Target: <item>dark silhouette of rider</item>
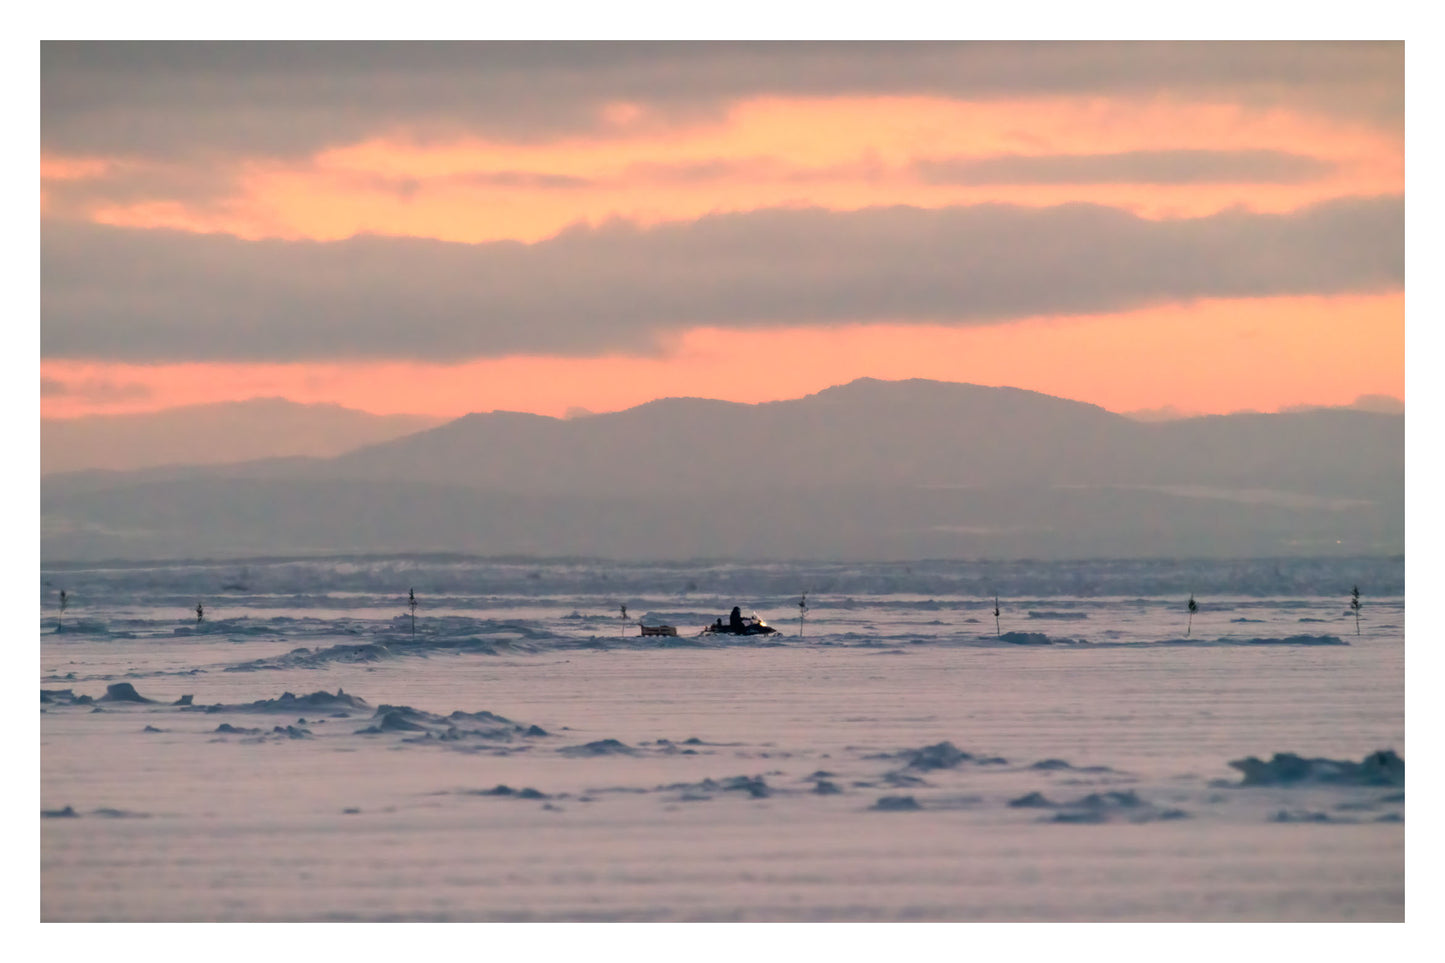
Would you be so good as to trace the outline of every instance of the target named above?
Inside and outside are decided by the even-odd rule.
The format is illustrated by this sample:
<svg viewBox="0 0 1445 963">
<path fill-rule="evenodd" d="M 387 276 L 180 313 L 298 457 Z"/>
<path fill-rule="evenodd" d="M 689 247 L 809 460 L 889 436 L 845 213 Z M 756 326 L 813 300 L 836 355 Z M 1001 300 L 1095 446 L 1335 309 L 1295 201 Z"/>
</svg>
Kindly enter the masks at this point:
<svg viewBox="0 0 1445 963">
<path fill-rule="evenodd" d="M 742 632 L 744 628 L 743 621 L 739 607 L 734 605 L 729 616 L 729 627 L 731 632 L 738 633 Z"/>
</svg>

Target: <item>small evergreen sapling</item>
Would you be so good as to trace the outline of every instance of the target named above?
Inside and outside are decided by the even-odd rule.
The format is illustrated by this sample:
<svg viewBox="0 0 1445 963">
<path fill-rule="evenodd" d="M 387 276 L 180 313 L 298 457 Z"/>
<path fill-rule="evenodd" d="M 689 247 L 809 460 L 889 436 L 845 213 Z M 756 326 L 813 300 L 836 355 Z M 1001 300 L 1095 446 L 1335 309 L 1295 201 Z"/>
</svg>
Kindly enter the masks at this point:
<svg viewBox="0 0 1445 963">
<path fill-rule="evenodd" d="M 1187 608 L 1189 615 L 1189 619 L 1185 637 L 1189 637 L 1192 630 L 1192 615 L 1196 612 L 1198 607 L 1192 593 L 1187 604 Z"/>
<path fill-rule="evenodd" d="M 993 612 L 996 622 L 996 637 L 1001 637 L 1001 632 L 999 620 L 1000 612 L 998 596 L 996 594 L 995 599 L 995 604 Z"/>
<path fill-rule="evenodd" d="M 620 617 L 623 622 L 623 626 L 620 633 L 625 637 L 626 633 L 627 607 L 625 604 L 620 604 Z"/>
<path fill-rule="evenodd" d="M 1357 585 L 1353 587 L 1350 605 L 1355 617 L 1357 629 L 1357 636 L 1361 635 L 1359 622 L 1361 606 L 1360 597 L 1360 592 Z"/>
<path fill-rule="evenodd" d="M 409 596 L 408 605 L 410 610 L 411 622 L 411 635 L 415 637 L 415 626 L 416 610 L 418 603 L 414 594 L 414 587 L 409 588 Z"/>
<path fill-rule="evenodd" d="M 799 636 L 801 639 L 804 635 L 805 621 L 807 611 L 806 590 L 802 595 L 798 604 L 800 612 L 800 627 Z"/>
<path fill-rule="evenodd" d="M 61 589 L 59 593 L 59 610 L 58 629 L 63 627 L 63 618 L 68 602 L 68 596 L 65 589 Z"/>
<path fill-rule="evenodd" d="M 195 609 L 197 620 L 197 625 L 201 624 L 204 618 L 204 608 L 202 603 L 199 600 Z"/>
</svg>

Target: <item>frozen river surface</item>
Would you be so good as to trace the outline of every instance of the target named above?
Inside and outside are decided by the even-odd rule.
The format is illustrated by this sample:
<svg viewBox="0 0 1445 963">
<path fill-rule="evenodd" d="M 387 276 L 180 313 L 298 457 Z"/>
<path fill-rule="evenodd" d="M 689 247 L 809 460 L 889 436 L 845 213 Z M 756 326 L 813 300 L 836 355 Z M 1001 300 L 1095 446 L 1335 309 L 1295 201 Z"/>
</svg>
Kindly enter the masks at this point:
<svg viewBox="0 0 1445 963">
<path fill-rule="evenodd" d="M 1404 916 L 1404 605 L 1402 559 L 882 565 L 731 565 L 392 558 L 44 568 L 41 574 L 41 919 L 46 920 L 882 920 L 1401 920 Z M 747 639 L 698 638 L 697 631 L 736 603 L 777 625 L 779 635 Z M 677 625 L 679 637 L 638 637 L 637 617 Z M 1353 583 L 1364 593 L 1359 632 L 1347 601 Z M 405 601 L 411 587 L 419 599 L 414 634 Z M 806 624 L 797 619 L 801 591 L 809 590 Z M 70 601 L 57 632 L 57 591 Z"/>
</svg>

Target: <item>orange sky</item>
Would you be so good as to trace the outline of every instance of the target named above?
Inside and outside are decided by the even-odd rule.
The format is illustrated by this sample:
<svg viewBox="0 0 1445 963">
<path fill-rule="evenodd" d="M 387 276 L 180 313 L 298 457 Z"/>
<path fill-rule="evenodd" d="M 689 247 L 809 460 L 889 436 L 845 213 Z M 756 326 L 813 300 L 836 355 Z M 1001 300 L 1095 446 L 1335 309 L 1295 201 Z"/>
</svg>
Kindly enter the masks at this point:
<svg viewBox="0 0 1445 963">
<path fill-rule="evenodd" d="M 661 357 L 614 356 L 592 359 L 522 356 L 444 365 L 414 363 L 133 365 L 45 362 L 41 374 L 64 381 L 142 387 L 148 394 L 107 405 L 108 412 L 137 411 L 258 396 L 279 396 L 306 403 L 330 402 L 378 414 L 417 412 L 453 417 L 475 411 L 516 410 L 563 417 L 572 407 L 597 412 L 620 410 L 661 396 L 696 396 L 751 403 L 793 398 L 862 376 L 889 379 L 920 378 L 1019 387 L 1092 403 L 1120 412 L 1171 406 L 1191 412 L 1271 411 L 1294 404 L 1346 405 L 1364 393 L 1403 397 L 1403 294 L 1369 297 L 1224 300 L 1110 316 L 1042 318 L 1001 326 L 878 325 L 737 332 L 700 327 L 685 334 Z M 45 416 L 66 417 L 92 413 L 94 406 L 61 398 L 44 401 Z M 745 367 L 747 377 L 729 375 Z"/>
<path fill-rule="evenodd" d="M 466 242 L 541 241 L 578 222 L 623 218 L 642 224 L 692 220 L 711 212 L 809 205 L 842 211 L 878 205 L 937 207 L 994 202 L 1039 206 L 1078 202 L 1116 206 L 1150 219 L 1201 217 L 1231 208 L 1283 213 L 1335 197 L 1397 195 L 1404 191 L 1403 135 L 1360 121 L 1294 109 L 1159 95 L 1151 97 L 1057 96 L 972 101 L 934 96 L 749 97 L 691 123 L 662 120 L 646 104 L 617 100 L 602 107 L 600 130 L 528 143 L 468 133 L 424 138 L 389 130 L 299 156 L 210 156 L 206 160 L 47 150 L 42 157 L 42 214 L 116 225 L 227 233 L 248 239 L 336 240 L 365 232 Z M 275 394 L 303 402 L 332 402 L 372 412 L 445 415 L 504 408 L 560 415 L 572 408 L 611 411 L 670 394 L 753 402 L 793 397 L 858 377 L 941 379 L 1023 387 L 1123 411 L 1167 406 L 1207 413 L 1349 402 L 1361 394 L 1404 395 L 1404 296 L 1397 292 L 1365 295 L 1204 300 L 1114 315 L 1026 318 L 978 327 L 893 321 L 761 331 L 692 328 L 675 336 L 660 356 L 472 358 L 448 366 L 407 361 L 256 364 L 215 361 L 148 365 L 79 358 L 41 358 L 41 377 L 61 387 L 42 396 L 42 415 L 61 418 Z M 1016 157 L 1153 154 L 1172 151 L 1278 152 L 1316 161 L 1318 173 L 1293 179 L 1262 174 L 1066 183 L 941 183 L 926 176 L 927 165 Z M 111 182 L 187 183 L 219 174 L 208 190 L 110 190 Z"/>
<path fill-rule="evenodd" d="M 499 240 L 541 241 L 574 223 L 619 217 L 645 224 L 772 206 L 819 206 L 840 210 L 895 203 L 924 207 L 994 202 L 1043 206 L 1078 201 L 1118 206 L 1147 217 L 1204 216 L 1235 205 L 1262 211 L 1287 211 L 1336 196 L 1403 192 L 1403 143 L 1377 130 L 1282 110 L 1250 110 L 1239 106 L 1087 99 L 967 104 L 928 98 L 769 99 L 739 103 L 726 118 L 690 129 L 658 131 L 643 125 L 638 133 L 521 146 L 469 138 L 421 144 L 404 139 L 374 139 L 291 161 L 251 161 L 238 164 L 238 191 L 219 202 L 202 205 L 169 199 L 96 204 L 87 214 L 103 224 L 231 233 L 242 237 L 335 240 L 361 233 L 422 236 L 469 243 Z M 1329 173 L 1299 183 L 1221 182 L 1214 183 L 928 184 L 913 164 L 952 158 L 1105 154 L 1173 150 L 1300 152 L 1333 166 Z M 42 200 L 48 201 L 47 182 L 72 182 L 138 165 L 134 160 L 48 156 L 42 158 Z"/>
</svg>

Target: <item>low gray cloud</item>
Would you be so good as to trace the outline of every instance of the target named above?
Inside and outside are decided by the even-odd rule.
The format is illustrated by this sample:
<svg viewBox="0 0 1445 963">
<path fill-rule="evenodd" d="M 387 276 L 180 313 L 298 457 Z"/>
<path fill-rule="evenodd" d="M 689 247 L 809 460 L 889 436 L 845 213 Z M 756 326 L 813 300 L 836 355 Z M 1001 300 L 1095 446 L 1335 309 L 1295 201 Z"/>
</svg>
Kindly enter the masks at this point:
<svg viewBox="0 0 1445 963">
<path fill-rule="evenodd" d="M 453 189 L 501 189 L 557 192 L 635 186 L 702 186 L 730 178 L 748 177 L 800 184 L 838 179 L 879 177 L 884 170 L 879 162 L 801 168 L 766 156 L 742 160 L 718 159 L 682 163 L 644 162 L 629 164 L 616 174 L 593 178 L 526 170 L 471 171 L 422 177 L 393 175 L 362 171 L 326 171 L 325 177 L 343 189 L 380 193 L 411 201 L 426 192 Z M 196 165 L 156 162 L 117 165 L 93 176 L 71 179 L 58 178 L 45 182 L 47 218 L 86 218 L 104 206 L 173 201 L 200 215 L 221 214 L 244 193 L 245 164 L 217 158 L 213 163 Z M 303 162 L 301 170 L 315 170 Z"/>
<path fill-rule="evenodd" d="M 116 165 L 94 176 L 71 179 L 54 179 L 46 182 L 46 216 L 51 217 L 83 216 L 99 205 L 128 205 L 159 201 L 180 203 L 197 212 L 208 213 L 223 205 L 235 194 L 241 169 L 237 164 L 218 161 L 211 164 L 197 165 L 157 162 Z"/>
<path fill-rule="evenodd" d="M 40 393 L 42 398 L 71 398 L 97 404 L 103 404 L 137 400 L 149 397 L 152 393 L 148 387 L 135 383 L 118 384 L 104 379 L 87 379 L 76 382 L 69 382 L 54 378 L 41 376 Z"/>
<path fill-rule="evenodd" d="M 126 360 L 388 358 L 458 359 L 537 352 L 578 356 L 657 349 L 666 335 L 704 324 L 746 328 L 887 321 L 987 324 L 1036 315 L 1110 312 L 1199 298 L 1310 295 L 1397 290 L 1403 285 L 1404 199 L 1396 196 L 1337 200 L 1283 215 L 1232 210 L 1204 218 L 1152 221 L 1117 209 L 1082 203 L 1040 209 L 993 204 L 936 209 L 890 207 L 838 213 L 819 209 L 768 209 L 643 228 L 628 222 L 573 228 L 541 243 L 460 244 L 417 238 L 362 236 L 336 242 L 245 241 L 229 236 L 126 229 L 73 222 L 48 222 L 42 231 L 41 339 L 43 356 Z"/>
<path fill-rule="evenodd" d="M 991 185 L 1141 183 L 1173 185 L 1203 183 L 1300 183 L 1322 178 L 1334 170 L 1334 164 L 1310 156 L 1274 150 L 1245 150 L 1223 151 L 1199 149 L 1146 150 L 1101 154 L 1041 155 L 1000 155 L 985 157 L 935 158 L 917 161 L 914 167 L 919 176 L 928 183 Z"/>
<path fill-rule="evenodd" d="M 562 190 L 584 188 L 594 186 L 595 180 L 575 176 L 510 170 L 489 172 L 473 172 L 451 175 L 436 179 L 439 183 L 473 187 L 499 187 L 548 190 Z"/>
<path fill-rule="evenodd" d="M 1394 396 L 1381 394 L 1365 394 L 1357 397 L 1350 407 L 1358 410 L 1392 414 L 1403 414 L 1405 410 L 1405 400 Z"/>
<path fill-rule="evenodd" d="M 1304 404 L 1281 407 L 1280 412 L 1294 413 L 1321 410 L 1333 410 L 1344 409 L 1383 414 L 1405 414 L 1405 401 L 1392 395 L 1378 394 L 1365 394 L 1359 396 L 1350 404 L 1333 406 Z"/>
<path fill-rule="evenodd" d="M 471 133 L 526 142 L 607 129 L 600 108 L 617 100 L 643 104 L 653 125 L 687 124 L 721 117 L 731 102 L 749 96 L 925 95 L 980 99 L 1059 95 L 1111 95 L 1200 99 L 1262 107 L 1286 105 L 1356 118 L 1395 129 L 1403 129 L 1404 44 L 1395 42 L 715 43 L 100 42 L 43 42 L 41 49 L 41 142 L 45 151 L 145 155 L 232 153 L 290 156 L 390 132 L 425 138 Z"/>
<path fill-rule="evenodd" d="M 1165 405 L 1160 407 L 1139 409 L 1121 412 L 1124 416 L 1137 421 L 1148 422 L 1160 422 L 1177 420 L 1201 416 L 1204 413 L 1187 409 L 1183 409 L 1173 405 Z"/>
<path fill-rule="evenodd" d="M 1299 183 L 1324 177 L 1335 168 L 1331 163 L 1305 155 L 1269 150 L 1213 151 L 1207 149 L 1064 155 L 1009 155 L 931 158 L 913 162 L 910 173 L 926 183 L 992 185 L 1142 183 L 1177 185 L 1195 183 Z M 889 173 L 879 160 L 806 168 L 763 156 L 744 159 L 713 159 L 680 163 L 633 162 L 616 175 L 594 178 L 520 170 L 462 172 L 423 178 L 348 171 L 327 174 L 347 188 L 412 199 L 425 191 L 452 188 L 565 191 L 641 184 L 697 186 L 732 178 L 750 178 L 800 184 L 840 179 L 874 179 Z M 202 166 L 156 162 L 118 165 L 94 177 L 52 180 L 46 186 L 49 217 L 83 217 L 99 207 L 160 201 L 180 203 L 201 214 L 223 213 L 237 194 L 245 165 L 220 161 Z"/>
<path fill-rule="evenodd" d="M 425 190 L 455 187 L 464 188 L 499 188 L 533 190 L 572 190 L 594 186 L 596 181 L 580 177 L 515 170 L 467 172 L 424 177 L 394 176 L 364 172 L 333 172 L 328 175 L 345 188 L 389 194 L 405 199 L 413 199 Z"/>
</svg>

